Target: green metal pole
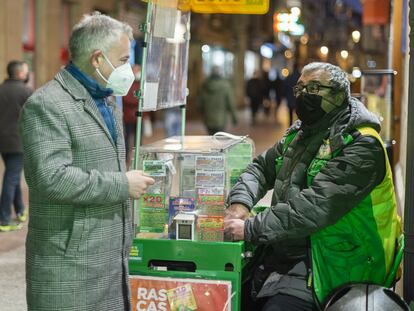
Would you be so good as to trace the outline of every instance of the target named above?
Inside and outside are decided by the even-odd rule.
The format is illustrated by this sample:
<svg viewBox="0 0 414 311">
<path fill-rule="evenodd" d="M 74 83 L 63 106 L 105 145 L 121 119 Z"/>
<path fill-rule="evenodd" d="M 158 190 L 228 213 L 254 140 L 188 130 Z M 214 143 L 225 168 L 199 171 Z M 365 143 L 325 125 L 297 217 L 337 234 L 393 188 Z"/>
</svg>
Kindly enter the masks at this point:
<svg viewBox="0 0 414 311">
<path fill-rule="evenodd" d="M 137 125 L 136 131 L 135 144 L 134 162 L 133 169 L 137 169 L 138 167 L 139 150 L 141 143 L 141 138 L 142 116 L 143 97 L 145 82 L 145 72 L 147 53 L 147 45 L 150 29 L 149 31 L 150 19 L 151 13 L 153 8 L 151 2 L 148 2 L 147 6 L 147 10 L 146 23 L 141 25 L 140 26 L 140 30 L 145 33 L 144 39 L 143 50 L 142 62 L 141 67 L 141 80 L 140 89 L 138 93 L 139 94 L 135 94 L 138 99 Z"/>
<path fill-rule="evenodd" d="M 147 53 L 147 45 L 150 29 L 150 19 L 153 7 L 151 3 L 152 2 L 148 2 L 147 7 L 146 23 L 141 25 L 140 26 L 140 30 L 145 33 L 144 37 L 143 50 L 142 62 L 141 67 L 141 80 L 140 89 L 135 95 L 138 99 L 137 122 L 135 141 L 135 149 L 134 154 L 133 169 L 138 170 L 139 151 L 141 143 L 142 127 L 142 117 L 143 97 L 145 82 L 145 72 Z M 137 210 L 138 206 L 138 200 L 133 200 L 133 218 L 135 221 L 135 214 Z"/>
<path fill-rule="evenodd" d="M 180 106 L 181 112 L 181 137 L 182 141 L 185 135 L 185 130 L 186 114 L 186 106 L 185 104 Z"/>
</svg>

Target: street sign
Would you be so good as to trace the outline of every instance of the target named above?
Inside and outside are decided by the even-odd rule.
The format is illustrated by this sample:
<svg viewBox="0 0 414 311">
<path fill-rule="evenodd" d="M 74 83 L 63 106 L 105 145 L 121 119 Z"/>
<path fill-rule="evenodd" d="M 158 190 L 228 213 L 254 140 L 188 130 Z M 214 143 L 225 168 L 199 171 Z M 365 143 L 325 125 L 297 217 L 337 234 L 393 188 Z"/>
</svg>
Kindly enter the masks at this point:
<svg viewBox="0 0 414 311">
<path fill-rule="evenodd" d="M 149 1 L 160 6 L 171 7 L 175 7 L 183 11 L 191 10 L 192 12 L 199 13 L 211 13 L 234 14 L 264 14 L 268 12 L 269 8 L 269 0 L 142 0 L 145 2 Z"/>
<path fill-rule="evenodd" d="M 191 7 L 193 12 L 200 13 L 213 13 L 236 14 L 264 14 L 268 12 L 269 6 L 269 0 L 191 0 Z"/>
</svg>

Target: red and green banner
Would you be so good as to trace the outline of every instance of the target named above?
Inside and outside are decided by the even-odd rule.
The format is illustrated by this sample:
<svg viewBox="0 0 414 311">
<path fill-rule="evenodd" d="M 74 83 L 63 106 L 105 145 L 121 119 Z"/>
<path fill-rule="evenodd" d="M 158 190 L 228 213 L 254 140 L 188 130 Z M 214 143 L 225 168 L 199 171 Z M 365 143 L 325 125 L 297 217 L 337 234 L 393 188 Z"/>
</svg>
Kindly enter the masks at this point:
<svg viewBox="0 0 414 311">
<path fill-rule="evenodd" d="M 194 310 L 201 311 L 231 311 L 231 281 L 196 279 L 183 279 L 167 277 L 135 276 L 130 276 L 130 284 L 132 299 L 132 311 L 190 311 Z"/>
</svg>

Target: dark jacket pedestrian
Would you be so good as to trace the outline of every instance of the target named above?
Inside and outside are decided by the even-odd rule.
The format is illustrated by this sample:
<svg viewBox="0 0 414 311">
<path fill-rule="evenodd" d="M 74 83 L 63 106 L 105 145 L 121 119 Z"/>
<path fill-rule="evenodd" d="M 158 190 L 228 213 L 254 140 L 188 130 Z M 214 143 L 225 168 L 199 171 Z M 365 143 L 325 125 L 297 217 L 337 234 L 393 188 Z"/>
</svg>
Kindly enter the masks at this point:
<svg viewBox="0 0 414 311">
<path fill-rule="evenodd" d="M 269 111 L 270 113 L 271 105 L 271 98 L 272 86 L 272 82 L 269 77 L 269 72 L 264 71 L 261 78 L 261 87 L 263 99 L 262 103 L 265 115 L 270 116 Z"/>
<path fill-rule="evenodd" d="M 249 99 L 250 103 L 251 113 L 251 122 L 253 126 L 255 123 L 255 117 L 263 102 L 263 98 L 264 98 L 262 81 L 260 79 L 260 75 L 258 71 L 255 71 L 255 72 L 252 78 L 247 81 L 246 88 L 246 94 Z"/>
<path fill-rule="evenodd" d="M 23 161 L 22 144 L 18 129 L 18 119 L 23 105 L 27 99 L 32 94 L 32 90 L 26 85 L 29 73 L 28 65 L 24 62 L 20 61 L 13 61 L 8 64 L 7 72 L 9 76 L 0 87 L 0 153 L 5 164 L 5 171 L 0 203 L 0 231 L 9 231 L 19 229 L 20 225 L 11 220 L 12 205 L 14 205 L 17 221 L 23 221 L 26 219 L 20 184 Z"/>
<path fill-rule="evenodd" d="M 277 109 L 280 105 L 282 101 L 286 96 L 286 89 L 285 80 L 281 78 L 279 73 L 278 72 L 276 79 L 273 81 L 272 86 L 275 92 L 276 108 Z"/>
<path fill-rule="evenodd" d="M 140 65 L 135 64 L 132 68 L 133 72 L 134 72 L 135 80 L 127 94 L 122 98 L 123 112 L 124 130 L 125 136 L 126 158 L 127 168 L 129 168 L 131 164 L 133 155 L 132 155 L 135 144 L 135 135 L 137 122 L 138 100 L 135 96 L 135 94 L 140 88 L 140 79 L 141 69 Z"/>
<path fill-rule="evenodd" d="M 292 125 L 293 121 L 293 112 L 295 111 L 296 107 L 296 98 L 294 95 L 293 88 L 296 84 L 297 83 L 300 76 L 300 73 L 297 66 L 295 65 L 292 71 L 288 76 L 285 81 L 285 91 L 289 113 L 289 125 Z"/>
<path fill-rule="evenodd" d="M 23 106 L 28 97 L 32 94 L 32 90 L 21 80 L 17 78 L 7 78 L 0 86 L 0 153 L 22 153 L 22 147 L 21 140 L 18 129 L 18 119 Z"/>
<path fill-rule="evenodd" d="M 209 135 L 213 135 L 217 132 L 225 130 L 227 123 L 227 118 L 229 114 L 234 124 L 237 123 L 237 119 L 232 89 L 228 81 L 221 77 L 219 70 L 216 68 L 208 79 L 203 83 L 198 100 L 199 109 L 202 114 L 206 128 L 207 128 Z"/>
</svg>

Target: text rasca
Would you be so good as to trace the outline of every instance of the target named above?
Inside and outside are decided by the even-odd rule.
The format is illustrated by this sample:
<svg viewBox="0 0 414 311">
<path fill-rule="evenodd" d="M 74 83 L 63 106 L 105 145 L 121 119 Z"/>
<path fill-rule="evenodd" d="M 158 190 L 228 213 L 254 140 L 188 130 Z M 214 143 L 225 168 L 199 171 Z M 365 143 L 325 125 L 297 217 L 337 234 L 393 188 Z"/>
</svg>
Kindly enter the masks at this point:
<svg viewBox="0 0 414 311">
<path fill-rule="evenodd" d="M 137 291 L 137 306 L 136 304 L 137 311 L 168 311 L 167 304 L 167 290 L 163 289 L 147 288 L 139 287 Z"/>
</svg>

